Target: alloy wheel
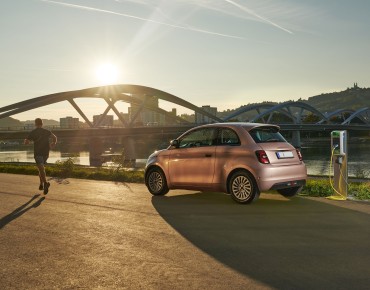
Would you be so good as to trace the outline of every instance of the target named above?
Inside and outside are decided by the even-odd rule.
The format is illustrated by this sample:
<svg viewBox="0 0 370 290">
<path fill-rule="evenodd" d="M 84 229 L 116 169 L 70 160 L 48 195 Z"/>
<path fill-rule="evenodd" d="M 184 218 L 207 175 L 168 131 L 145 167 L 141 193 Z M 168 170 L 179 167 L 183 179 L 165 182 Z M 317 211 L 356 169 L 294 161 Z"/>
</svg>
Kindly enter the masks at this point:
<svg viewBox="0 0 370 290">
<path fill-rule="evenodd" d="M 253 186 L 250 180 L 247 176 L 242 175 L 238 175 L 233 181 L 232 186 L 232 194 L 239 200 L 244 201 L 242 200 L 246 200 L 249 198 L 253 191 Z"/>
</svg>

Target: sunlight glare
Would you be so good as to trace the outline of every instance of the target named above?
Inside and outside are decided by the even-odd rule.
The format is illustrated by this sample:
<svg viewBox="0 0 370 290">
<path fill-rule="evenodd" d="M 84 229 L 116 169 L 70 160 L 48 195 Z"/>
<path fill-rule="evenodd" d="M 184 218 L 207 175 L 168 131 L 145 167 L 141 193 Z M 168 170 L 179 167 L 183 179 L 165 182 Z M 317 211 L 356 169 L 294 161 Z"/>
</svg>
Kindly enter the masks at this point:
<svg viewBox="0 0 370 290">
<path fill-rule="evenodd" d="M 112 64 L 110 63 L 105 63 L 98 66 L 95 71 L 96 76 L 100 83 L 101 82 L 103 84 L 113 84 L 117 82 L 118 78 L 118 68 Z"/>
</svg>

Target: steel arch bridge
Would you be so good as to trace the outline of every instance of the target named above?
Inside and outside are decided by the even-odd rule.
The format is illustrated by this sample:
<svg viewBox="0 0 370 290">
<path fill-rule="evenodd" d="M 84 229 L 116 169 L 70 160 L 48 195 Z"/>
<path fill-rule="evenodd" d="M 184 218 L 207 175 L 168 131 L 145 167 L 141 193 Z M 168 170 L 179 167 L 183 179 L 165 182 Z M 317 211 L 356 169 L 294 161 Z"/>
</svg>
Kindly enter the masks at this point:
<svg viewBox="0 0 370 290">
<path fill-rule="evenodd" d="M 214 122 L 224 122 L 237 119 L 239 122 L 244 113 L 256 111 L 250 122 L 259 122 L 268 123 L 272 122 L 274 114 L 281 114 L 290 119 L 293 124 L 302 124 L 303 120 L 304 112 L 315 115 L 318 120 L 315 124 L 319 125 L 332 123 L 333 117 L 348 116 L 342 120 L 341 125 L 350 125 L 355 119 L 364 125 L 369 125 L 370 115 L 370 108 L 362 108 L 356 111 L 343 109 L 327 114 L 323 114 L 315 108 L 303 102 L 296 102 L 290 101 L 282 103 L 267 103 L 255 104 L 243 106 L 234 112 L 222 119 L 195 105 L 185 100 L 166 92 L 150 87 L 135 85 L 121 84 L 123 85 L 116 85 L 96 87 L 79 90 L 56 93 L 42 96 L 20 102 L 0 108 L 0 119 L 41 107 L 65 101 L 69 102 L 91 128 L 99 126 L 110 110 L 114 112 L 124 127 L 132 127 L 141 112 L 145 109 L 159 113 L 179 123 L 190 123 L 184 119 L 154 105 L 151 101 L 156 98 L 184 107 L 209 118 Z M 105 100 L 107 106 L 97 122 L 94 124 L 90 121 L 82 110 L 74 100 L 80 98 L 99 98 Z M 126 121 L 114 105 L 118 102 L 122 102 L 129 103 L 136 106 L 137 110 L 130 120 Z"/>
<path fill-rule="evenodd" d="M 182 123 L 189 122 L 164 110 L 154 105 L 149 102 L 155 97 L 159 99 L 173 103 L 189 109 L 197 113 L 204 115 L 217 122 L 221 122 L 221 119 L 189 102 L 166 92 L 156 89 L 148 87 L 136 85 L 112 85 L 110 86 L 95 87 L 80 90 L 63 92 L 51 94 L 34 98 L 7 106 L 0 108 L 0 119 L 41 107 L 65 101 L 68 101 L 72 106 L 81 116 L 90 127 L 98 127 L 107 114 L 112 109 L 124 127 L 131 127 L 134 123 L 140 113 L 144 108 L 164 115 L 169 118 Z M 105 100 L 107 104 L 105 111 L 100 117 L 98 121 L 94 124 L 90 121 L 82 110 L 74 100 L 78 98 L 99 98 Z M 129 103 L 135 105 L 138 109 L 132 119 L 128 122 L 124 119 L 115 106 L 118 101 Z"/>
<path fill-rule="evenodd" d="M 303 124 L 304 111 L 310 113 L 316 116 L 320 120 L 314 123 L 318 125 L 323 124 L 332 124 L 332 118 L 339 116 L 344 120 L 339 124 L 344 125 L 350 125 L 353 120 L 357 118 L 362 124 L 367 125 L 369 124 L 370 116 L 370 108 L 365 107 L 357 110 L 357 111 L 345 109 L 341 109 L 327 114 L 322 113 L 310 105 L 303 102 L 288 101 L 283 103 L 265 103 L 248 105 L 240 108 L 223 119 L 223 121 L 230 121 L 245 113 L 256 111 L 256 113 L 253 118 L 247 121 L 254 122 L 272 123 L 273 114 L 279 113 L 287 117 L 295 124 Z M 344 114 L 349 115 L 345 118 L 343 118 Z"/>
<path fill-rule="evenodd" d="M 265 123 L 270 123 L 272 118 L 275 113 L 280 113 L 292 120 L 296 124 L 301 123 L 302 115 L 305 110 L 310 112 L 319 117 L 324 121 L 328 121 L 327 117 L 319 111 L 313 107 L 307 104 L 302 102 L 298 102 L 288 101 L 280 104 L 276 103 L 266 103 L 251 105 L 246 106 L 242 107 L 232 114 L 228 116 L 224 119 L 226 121 L 241 115 L 248 112 L 256 110 L 257 114 L 249 121 L 252 122 L 261 121 Z M 268 117 L 266 121 L 266 117 Z"/>
</svg>

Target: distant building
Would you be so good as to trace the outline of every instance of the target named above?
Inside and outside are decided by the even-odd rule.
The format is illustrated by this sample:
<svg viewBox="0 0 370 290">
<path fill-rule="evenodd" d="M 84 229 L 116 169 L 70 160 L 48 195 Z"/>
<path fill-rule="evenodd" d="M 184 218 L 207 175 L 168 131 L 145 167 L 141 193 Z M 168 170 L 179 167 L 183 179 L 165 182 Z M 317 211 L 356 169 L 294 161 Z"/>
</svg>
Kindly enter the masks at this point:
<svg viewBox="0 0 370 290">
<path fill-rule="evenodd" d="M 65 118 L 60 118 L 60 128 L 63 129 L 78 129 L 79 127 L 79 118 L 67 117 L 63 117 Z"/>
<path fill-rule="evenodd" d="M 94 115 L 93 118 L 93 126 L 96 127 L 113 127 L 113 115 L 105 115 L 104 118 L 102 114 L 99 115 Z"/>
<path fill-rule="evenodd" d="M 142 105 L 131 104 L 131 107 L 128 108 L 129 121 L 137 125 L 146 126 L 154 126 L 159 125 L 170 124 L 173 122 L 172 118 L 166 118 L 166 116 L 154 110 L 149 109 L 141 106 Z M 152 96 L 148 96 L 145 104 L 155 109 L 159 109 L 158 97 Z M 176 109 L 171 109 L 173 110 L 168 113 L 176 115 Z"/>
<path fill-rule="evenodd" d="M 176 124 L 176 123 L 175 119 L 177 115 L 177 110 L 178 109 L 174 108 L 168 113 L 174 117 L 172 118 L 168 116 L 165 116 L 165 124 L 169 125 L 172 124 Z"/>
<path fill-rule="evenodd" d="M 195 115 L 195 122 L 198 124 L 200 124 L 211 123 L 215 121 L 211 118 L 202 114 L 196 112 Z M 200 108 L 207 112 L 215 116 L 216 116 L 217 112 L 217 107 L 212 107 L 208 105 L 204 106 L 203 106 Z"/>
<path fill-rule="evenodd" d="M 120 127 L 124 126 L 124 125 L 121 120 L 122 119 L 123 119 L 125 124 L 128 124 L 129 122 L 129 114 L 127 113 L 120 112 L 119 115 L 120 113 L 120 118 L 116 120 L 113 121 L 113 125 L 116 127 Z"/>
<path fill-rule="evenodd" d="M 25 123 L 24 126 L 25 130 L 31 130 L 35 128 L 35 125 L 32 123 Z"/>
</svg>

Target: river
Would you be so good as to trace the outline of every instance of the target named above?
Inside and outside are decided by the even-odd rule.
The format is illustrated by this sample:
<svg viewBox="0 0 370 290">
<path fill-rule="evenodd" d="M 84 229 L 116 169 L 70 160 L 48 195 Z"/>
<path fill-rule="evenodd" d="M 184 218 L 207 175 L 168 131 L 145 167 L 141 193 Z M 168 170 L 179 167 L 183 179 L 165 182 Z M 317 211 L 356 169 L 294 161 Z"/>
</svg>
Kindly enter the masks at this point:
<svg viewBox="0 0 370 290">
<path fill-rule="evenodd" d="M 301 149 L 304 161 L 307 167 L 308 175 L 329 175 L 330 159 L 331 150 L 330 149 L 330 145 L 324 146 L 318 144 L 317 146 L 313 145 L 309 147 L 304 147 Z M 348 166 L 349 176 L 359 176 L 359 174 L 365 174 L 366 177 L 370 177 L 370 144 L 368 143 L 354 144 L 349 144 Z M 30 149 L 24 150 L 23 146 L 14 146 L 11 148 L 4 148 L 0 149 L 0 162 L 34 162 L 33 155 L 33 151 Z M 63 153 L 59 151 L 51 151 L 48 161 L 50 163 L 54 163 L 59 160 L 63 161 L 70 157 L 74 158 L 75 163 L 80 165 L 89 166 L 89 151 L 81 151 L 73 154 Z M 144 167 L 145 163 L 145 159 L 137 159 L 137 167 Z"/>
</svg>

